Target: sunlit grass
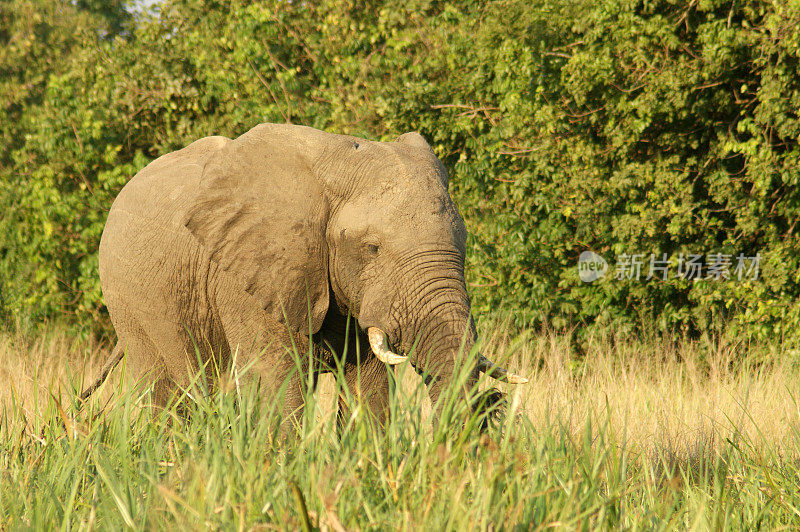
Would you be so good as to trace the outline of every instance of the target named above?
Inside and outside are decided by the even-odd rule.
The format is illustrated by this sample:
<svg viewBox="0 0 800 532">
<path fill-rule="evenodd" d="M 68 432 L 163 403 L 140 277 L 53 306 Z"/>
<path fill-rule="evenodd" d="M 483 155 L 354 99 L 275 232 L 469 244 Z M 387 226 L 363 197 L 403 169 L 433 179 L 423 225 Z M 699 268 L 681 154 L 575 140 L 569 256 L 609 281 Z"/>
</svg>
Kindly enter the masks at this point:
<svg viewBox="0 0 800 532">
<path fill-rule="evenodd" d="M 508 411 L 504 425 L 481 435 L 452 397 L 452 419 L 432 428 L 429 403 L 419 379 L 407 366 L 398 370 L 399 387 L 391 423 L 377 431 L 360 415 L 350 418 L 342 435 L 337 435 L 333 406 L 338 387 L 329 375 L 310 402 L 298 437 L 285 442 L 278 429 L 274 403 L 259 400 L 251 387 L 220 386 L 217 392 L 204 393 L 203 383 L 180 401 L 189 415 L 177 416 L 174 409 L 156 413 L 141 406 L 148 399 L 120 378 L 121 370 L 81 409 L 74 394 L 84 373 L 95 375 L 108 351 L 102 344 L 72 338 L 57 328 L 36 337 L 5 333 L 0 341 L 0 529 L 72 527 L 76 529 L 173 528 L 300 529 L 304 521 L 323 529 L 389 529 L 588 528 L 600 525 L 641 528 L 797 527 L 800 523 L 800 449 L 798 442 L 798 368 L 793 356 L 778 347 L 617 337 L 597 329 L 579 350 L 568 336 L 537 332 L 522 340 L 508 338 L 502 327 L 487 328 L 484 353 L 531 378 L 528 386 L 499 386 L 508 393 Z"/>
</svg>

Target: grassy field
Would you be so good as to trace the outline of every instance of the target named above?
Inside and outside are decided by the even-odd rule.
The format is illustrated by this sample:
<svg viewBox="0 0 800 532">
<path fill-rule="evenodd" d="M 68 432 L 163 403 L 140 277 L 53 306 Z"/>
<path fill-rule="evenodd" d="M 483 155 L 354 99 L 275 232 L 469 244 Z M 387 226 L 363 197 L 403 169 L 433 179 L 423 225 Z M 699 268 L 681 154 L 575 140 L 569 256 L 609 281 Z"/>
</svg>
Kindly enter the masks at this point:
<svg viewBox="0 0 800 532">
<path fill-rule="evenodd" d="M 73 338 L 57 328 L 35 337 L 11 333 L 0 335 L 0 530 L 25 528 L 102 529 L 222 529 L 255 530 L 318 528 L 323 530 L 388 529 L 419 530 L 590 528 L 794 528 L 800 527 L 800 373 L 796 351 L 733 342 L 621 337 L 596 328 L 579 348 L 566 336 L 544 332 L 510 339 L 500 326 L 489 331 L 485 353 L 532 378 L 528 385 L 502 388 L 508 392 L 507 416 L 501 425 L 482 436 L 455 406 L 435 429 L 430 422 L 430 405 L 415 373 L 402 367 L 392 423 L 379 432 L 355 415 L 340 438 L 336 434 L 332 403 L 338 388 L 332 378 L 325 378 L 310 404 L 300 437 L 289 445 L 276 436 L 274 406 L 254 399 L 253 391 L 224 382 L 215 393 L 184 398 L 187 417 L 141 407 L 147 398 L 126 384 L 119 370 L 85 407 L 78 408 L 74 392 L 83 373 L 94 375 L 108 353 L 105 345 Z"/>
</svg>

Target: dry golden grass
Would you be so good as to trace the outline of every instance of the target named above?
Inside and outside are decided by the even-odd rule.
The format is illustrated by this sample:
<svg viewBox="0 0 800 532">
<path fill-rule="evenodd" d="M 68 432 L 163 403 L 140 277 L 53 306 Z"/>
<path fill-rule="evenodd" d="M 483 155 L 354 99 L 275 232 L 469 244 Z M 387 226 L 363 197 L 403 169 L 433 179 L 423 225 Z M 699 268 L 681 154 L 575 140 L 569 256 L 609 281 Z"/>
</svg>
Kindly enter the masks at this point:
<svg viewBox="0 0 800 532">
<path fill-rule="evenodd" d="M 143 395 L 129 393 L 117 369 L 96 400 L 72 409 L 81 374 L 96 375 L 108 354 L 108 346 L 71 336 L 57 327 L 42 335 L 0 334 L 0 529 L 93 528 L 155 529 L 246 528 L 297 529 L 303 515 L 324 529 L 419 529 L 452 530 L 503 528 L 669 528 L 708 529 L 797 528 L 800 524 L 800 438 L 796 398 L 798 375 L 794 352 L 722 341 L 688 342 L 665 338 L 631 338 L 594 327 L 578 350 L 568 335 L 539 332 L 520 342 L 508 337 L 503 327 L 489 327 L 484 354 L 532 379 L 526 386 L 500 385 L 508 393 L 510 417 L 498 429 L 480 433 L 475 418 L 467 420 L 463 409 L 435 429 L 425 424 L 430 402 L 423 400 L 422 419 L 417 415 L 424 388 L 408 364 L 400 367 L 400 416 L 378 431 L 357 416 L 339 433 L 331 419 L 334 387 L 329 376 L 322 384 L 320 394 L 292 444 L 277 444 L 277 419 L 251 389 L 221 385 L 222 393 L 184 395 L 187 417 L 170 410 L 153 415 L 141 407 Z"/>
<path fill-rule="evenodd" d="M 546 332 L 534 334 L 522 342 L 511 338 L 499 326 L 488 337 L 484 354 L 531 378 L 529 384 L 518 386 L 500 385 L 520 414 L 529 417 L 534 427 L 562 426 L 577 438 L 582 436 L 588 419 L 596 431 L 603 429 L 639 453 L 665 452 L 680 459 L 713 452 L 726 440 L 744 439 L 757 448 L 761 445 L 779 453 L 794 447 L 800 425 L 800 408 L 797 401 L 800 372 L 791 354 L 774 347 L 736 345 L 724 342 L 708 343 L 661 339 L 645 341 L 605 334 L 592 335 L 586 343 L 584 355 L 578 358 L 568 336 Z M 64 330 L 56 327 L 36 337 L 10 333 L 0 333 L 0 410 L 15 401 L 32 417 L 38 404 L 45 404 L 51 393 L 60 398 L 85 375 L 94 377 L 110 351 L 108 346 L 92 340 L 72 337 Z M 323 414 L 332 407 L 333 383 L 329 375 L 321 381 L 320 398 Z M 403 372 L 402 386 L 406 393 L 421 392 L 420 378 L 410 370 Z M 111 399 L 121 371 L 116 370 L 100 393 Z M 431 404 L 424 399 L 425 417 Z"/>
<path fill-rule="evenodd" d="M 722 341 L 693 341 L 662 338 L 644 341 L 629 337 L 604 334 L 588 336 L 583 357 L 578 360 L 567 336 L 544 332 L 520 344 L 511 365 L 516 368 L 537 368 L 529 372 L 531 383 L 510 392 L 534 425 L 562 424 L 577 436 L 590 420 L 596 432 L 603 425 L 615 441 L 627 443 L 631 448 L 649 455 L 665 453 L 680 458 L 694 458 L 700 454 L 717 452 L 726 439 L 736 442 L 743 439 L 757 448 L 780 452 L 795 449 L 800 425 L 800 408 L 798 404 L 798 365 L 791 355 L 778 347 L 748 346 Z M 487 351 L 500 360 L 510 341 L 498 332 L 487 343 L 499 349 Z"/>
<path fill-rule="evenodd" d="M 32 335 L 16 332 L 0 332 L 0 408 L 9 406 L 15 401 L 30 417 L 36 410 L 37 405 L 46 404 L 52 393 L 59 399 L 69 393 L 71 383 L 80 386 L 82 375 L 95 374 L 109 353 L 108 346 L 93 340 L 75 337 L 62 327 L 48 327 L 42 334 Z"/>
</svg>

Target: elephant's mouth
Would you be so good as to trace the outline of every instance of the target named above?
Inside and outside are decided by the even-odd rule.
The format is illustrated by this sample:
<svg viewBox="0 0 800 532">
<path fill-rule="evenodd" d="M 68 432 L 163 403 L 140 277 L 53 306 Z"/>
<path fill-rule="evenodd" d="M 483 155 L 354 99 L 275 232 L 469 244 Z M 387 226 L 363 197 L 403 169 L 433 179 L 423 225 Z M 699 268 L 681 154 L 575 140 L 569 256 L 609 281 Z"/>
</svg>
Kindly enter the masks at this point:
<svg viewBox="0 0 800 532">
<path fill-rule="evenodd" d="M 395 354 L 389 347 L 389 341 L 386 333 L 378 327 L 368 327 L 367 332 L 370 345 L 376 357 L 388 365 L 396 365 L 408 361 L 408 356 Z M 495 364 L 484 356 L 479 354 L 476 365 L 476 369 L 497 380 L 514 384 L 523 384 L 528 382 L 527 378 L 510 372 L 504 368 Z"/>
</svg>

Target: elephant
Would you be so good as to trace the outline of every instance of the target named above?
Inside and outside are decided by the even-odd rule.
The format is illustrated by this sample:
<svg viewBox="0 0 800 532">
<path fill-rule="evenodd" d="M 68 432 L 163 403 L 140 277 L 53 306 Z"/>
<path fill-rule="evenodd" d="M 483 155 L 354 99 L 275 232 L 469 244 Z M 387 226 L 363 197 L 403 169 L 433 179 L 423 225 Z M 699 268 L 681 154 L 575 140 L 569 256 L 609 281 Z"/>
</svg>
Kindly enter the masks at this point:
<svg viewBox="0 0 800 532">
<path fill-rule="evenodd" d="M 98 380 L 81 395 L 86 399 L 126 353 L 128 368 L 152 386 L 152 403 L 162 405 L 211 361 L 217 368 L 248 364 L 265 398 L 273 398 L 279 385 L 284 387 L 283 414 L 296 417 L 304 407 L 303 387 L 322 372 L 339 368 L 347 384 L 379 420 L 386 420 L 391 366 L 408 361 L 424 376 L 430 398 L 434 403 L 458 370 L 459 353 L 472 349 L 477 337 L 464 275 L 466 227 L 449 194 L 447 171 L 420 133 L 409 132 L 388 143 L 326 132 L 299 125 L 263 123 L 234 139 L 218 136 L 202 138 L 177 151 L 161 156 L 136 174 L 119 193 L 109 211 L 99 247 L 99 278 L 117 342 Z M 481 370 L 500 380 L 517 383 L 526 381 L 480 356 L 468 370 L 468 385 L 474 385 Z M 299 370 L 289 351 L 303 353 Z"/>
</svg>

